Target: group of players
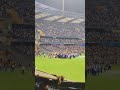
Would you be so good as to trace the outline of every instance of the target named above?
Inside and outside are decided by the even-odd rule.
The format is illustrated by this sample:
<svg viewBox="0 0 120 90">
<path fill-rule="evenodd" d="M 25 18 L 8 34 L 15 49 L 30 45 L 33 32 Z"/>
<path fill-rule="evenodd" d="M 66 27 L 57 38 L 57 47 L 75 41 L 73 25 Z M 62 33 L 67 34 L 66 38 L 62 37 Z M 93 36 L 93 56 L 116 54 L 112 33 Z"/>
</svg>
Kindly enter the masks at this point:
<svg viewBox="0 0 120 90">
<path fill-rule="evenodd" d="M 65 54 L 60 53 L 58 54 L 54 53 L 50 53 L 46 55 L 45 53 L 42 54 L 40 53 L 37 54 L 41 56 L 43 55 L 44 57 L 48 56 L 48 58 L 60 58 L 65 59 L 70 58 L 68 59 L 79 57 L 81 54 L 82 53 L 78 54 L 77 53 L 71 54 L 67 54 L 63 53 Z"/>
<path fill-rule="evenodd" d="M 56 54 L 56 57 L 54 58 L 71 58 L 69 59 L 74 58 L 80 55 L 78 54 Z"/>
</svg>

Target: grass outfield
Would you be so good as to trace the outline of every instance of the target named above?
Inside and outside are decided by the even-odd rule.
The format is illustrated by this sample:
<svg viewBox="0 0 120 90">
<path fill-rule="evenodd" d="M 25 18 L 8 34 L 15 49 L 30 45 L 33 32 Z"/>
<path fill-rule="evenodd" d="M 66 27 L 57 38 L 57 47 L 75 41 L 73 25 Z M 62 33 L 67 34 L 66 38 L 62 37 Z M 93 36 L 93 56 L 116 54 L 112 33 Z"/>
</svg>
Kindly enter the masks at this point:
<svg viewBox="0 0 120 90">
<path fill-rule="evenodd" d="M 85 57 L 83 56 L 71 59 L 67 59 L 51 58 L 51 59 L 46 57 L 45 59 L 43 56 L 36 56 L 35 63 L 35 64 L 37 68 L 35 69 L 46 72 L 50 74 L 54 74 L 60 76 L 64 76 L 65 79 L 71 80 L 77 82 L 85 82 Z"/>
<path fill-rule="evenodd" d="M 34 90 L 35 86 L 34 81 L 34 79 L 30 71 L 28 71 L 23 75 L 22 75 L 20 70 L 13 72 L 0 72 L 0 90 Z"/>
<path fill-rule="evenodd" d="M 87 80 L 86 81 L 86 88 L 85 86 L 86 90 L 118 90 L 120 86 L 120 82 L 119 84 L 120 80 L 120 65 L 114 65 L 113 64 L 112 69 L 111 71 L 108 71 L 104 73 L 99 76 L 95 77 L 93 76 L 89 76 Z"/>
</svg>

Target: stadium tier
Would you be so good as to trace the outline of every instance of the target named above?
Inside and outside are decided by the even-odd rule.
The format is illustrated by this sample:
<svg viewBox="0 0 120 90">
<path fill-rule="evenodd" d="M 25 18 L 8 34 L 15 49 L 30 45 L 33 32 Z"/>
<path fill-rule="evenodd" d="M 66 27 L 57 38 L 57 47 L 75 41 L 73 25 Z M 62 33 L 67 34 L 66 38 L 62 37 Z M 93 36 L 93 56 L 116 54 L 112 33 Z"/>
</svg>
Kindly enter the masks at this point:
<svg viewBox="0 0 120 90">
<path fill-rule="evenodd" d="M 120 35 L 119 32 L 120 34 L 119 29 L 113 28 L 87 28 L 86 31 L 86 41 L 87 43 L 91 42 L 100 43 L 106 43 L 110 42 L 114 43 L 115 42 L 119 42 L 120 40 L 119 39 Z"/>
<path fill-rule="evenodd" d="M 111 43 L 111 46 L 108 42 L 108 44 L 90 44 L 86 45 L 86 59 L 88 64 L 92 64 L 92 65 L 101 63 L 102 64 L 107 64 L 105 63 L 111 64 L 115 64 L 119 62 L 119 56 L 120 58 L 119 50 L 120 48 L 119 47 L 120 43 L 118 46 L 114 44 L 113 46 Z M 94 53 L 92 53 L 93 51 L 94 49 Z M 94 55 L 94 59 L 92 58 Z"/>
<path fill-rule="evenodd" d="M 72 37 L 83 38 L 84 40 L 85 36 L 85 32 L 84 27 L 79 24 L 64 23 L 60 22 L 56 22 L 50 21 L 40 20 L 38 21 L 36 20 L 37 25 L 36 23 L 36 29 L 38 30 L 42 30 L 45 34 L 45 36 L 61 36 Z"/>
<path fill-rule="evenodd" d="M 64 12 L 58 9 L 56 9 L 52 7 L 36 2 L 34 3 L 36 3 L 35 8 L 36 6 L 35 22 L 36 20 L 35 26 L 36 38 L 36 46 L 39 47 L 40 52 L 43 53 L 47 54 L 51 53 L 58 54 L 62 53 L 67 54 L 73 54 L 78 53 L 76 54 L 84 53 L 85 39 L 85 25 L 84 21 L 85 19 L 84 15 L 79 14 L 77 13 L 73 13 L 65 11 Z"/>
<path fill-rule="evenodd" d="M 36 3 L 35 8 L 36 6 L 35 21 L 35 55 L 36 55 L 35 59 L 36 61 L 35 66 L 36 64 L 36 70 L 42 71 L 46 72 L 51 75 L 54 75 L 54 77 L 57 77 L 57 81 L 53 80 L 49 81 L 50 77 L 43 77 L 51 83 L 47 84 L 54 88 L 64 89 L 68 90 L 72 88 L 80 90 L 78 89 L 82 88 L 82 87 L 74 85 L 73 83 L 81 85 L 80 84 L 80 83 L 85 81 L 84 79 L 85 75 L 84 70 L 84 62 L 85 44 L 85 19 L 84 15 L 78 13 L 74 13 L 66 11 L 64 11 L 48 6 L 38 2 L 34 2 Z M 69 74 L 69 70 L 68 70 L 71 66 L 71 65 L 73 62 L 75 66 L 74 67 L 75 72 L 70 75 Z M 82 70 L 80 71 L 84 73 L 77 73 L 78 69 L 77 66 L 81 66 Z M 81 76 L 82 77 L 77 80 L 78 79 L 75 79 L 74 75 L 78 78 L 80 74 Z M 65 71 L 64 71 L 59 67 L 64 67 Z M 37 78 L 41 79 L 41 76 L 36 76 Z M 37 80 L 38 81 L 37 84 L 41 83 L 41 81 Z M 70 82 L 66 82 L 65 83 L 65 79 L 69 81 Z M 63 84 L 67 85 L 67 83 L 69 83 L 68 87 Z M 62 85 L 59 87 L 55 86 L 57 85 Z M 61 78 L 62 76 L 63 80 L 61 81 L 60 77 Z M 53 85 L 51 82 L 51 81 L 55 83 Z M 39 64 L 39 60 L 41 63 L 41 65 Z M 55 67 L 53 71 L 52 67 Z M 40 60 L 44 61 L 42 63 Z M 82 62 L 78 64 L 77 62 Z M 68 61 L 71 59 L 71 62 Z M 50 64 L 49 62 L 50 60 Z"/>
<path fill-rule="evenodd" d="M 6 0 L 0 0 L 0 5 L 1 3 L 0 10 L 0 16 L 2 17 L 6 17 L 4 18 L 8 17 L 11 18 L 13 22 L 18 24 L 29 23 L 30 24 L 33 20 L 30 19 L 33 18 L 34 18 L 34 11 L 33 11 L 34 5 L 32 0 L 22 0 L 22 3 L 21 0 L 17 0 L 13 2 L 12 0 L 9 0 L 9 2 Z M 33 6 L 33 7 L 29 7 L 29 6 Z"/>
<path fill-rule="evenodd" d="M 118 19 L 120 18 L 119 13 L 120 8 L 119 7 L 119 3 L 118 3 L 119 1 L 117 0 L 113 1 L 115 0 L 111 0 L 108 2 L 103 0 L 99 1 L 101 0 L 93 0 L 93 2 L 86 3 L 86 7 L 87 5 L 86 10 L 87 10 L 86 15 L 86 26 L 87 28 L 92 27 L 98 27 L 96 28 L 100 27 L 98 28 L 104 27 L 108 28 L 109 27 L 113 27 L 111 28 L 115 27 L 119 27 L 120 20 Z"/>
</svg>

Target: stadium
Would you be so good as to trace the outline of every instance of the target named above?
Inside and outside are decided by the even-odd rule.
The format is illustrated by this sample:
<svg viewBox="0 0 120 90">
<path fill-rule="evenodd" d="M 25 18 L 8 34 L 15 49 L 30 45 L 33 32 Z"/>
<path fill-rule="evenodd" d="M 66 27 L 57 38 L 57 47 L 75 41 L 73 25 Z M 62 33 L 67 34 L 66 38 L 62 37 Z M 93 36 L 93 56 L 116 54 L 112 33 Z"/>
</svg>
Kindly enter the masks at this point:
<svg viewBox="0 0 120 90">
<path fill-rule="evenodd" d="M 82 8 L 85 3 L 79 2 L 82 0 L 72 0 L 75 2 L 70 2 L 70 0 L 36 0 L 36 2 L 33 0 L 13 0 L 0 0 L 0 62 L 0 90 L 47 90 L 45 89 L 52 90 L 112 90 L 118 90 L 119 86 L 120 76 L 120 42 L 119 38 L 120 36 L 119 26 L 120 21 L 119 11 L 119 3 L 115 0 L 110 0 L 110 2 L 106 2 L 103 0 L 94 0 L 86 4 L 86 17 L 85 14 L 85 9 Z M 77 5 L 82 7 L 79 8 L 78 9 Z M 74 6 L 74 9 L 69 7 Z M 36 18 L 34 24 L 34 17 Z M 35 8 L 34 7 L 34 3 L 36 4 Z M 34 14 L 34 8 L 36 11 Z M 36 58 L 35 63 L 33 62 Z M 86 60 L 86 66 L 85 63 L 85 58 Z M 86 36 L 84 35 L 86 31 Z M 33 72 L 35 68 L 35 73 Z"/>
<path fill-rule="evenodd" d="M 84 14 L 67 11 L 64 10 L 64 6 L 62 9 L 58 9 L 44 4 L 38 1 L 38 3 L 36 0 L 35 5 L 35 65 L 36 85 L 36 90 L 47 88 L 49 89 L 51 88 L 61 90 L 81 90 L 84 88 L 85 78 L 85 25 L 85 19 Z"/>
</svg>

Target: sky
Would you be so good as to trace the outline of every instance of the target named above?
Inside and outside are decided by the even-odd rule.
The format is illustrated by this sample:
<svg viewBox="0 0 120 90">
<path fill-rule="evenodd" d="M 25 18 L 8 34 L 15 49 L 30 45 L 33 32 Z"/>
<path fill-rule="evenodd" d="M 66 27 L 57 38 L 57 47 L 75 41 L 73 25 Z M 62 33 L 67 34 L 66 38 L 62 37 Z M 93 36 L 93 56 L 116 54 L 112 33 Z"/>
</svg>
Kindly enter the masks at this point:
<svg viewBox="0 0 120 90">
<path fill-rule="evenodd" d="M 83 13 L 84 15 L 85 11 L 85 0 L 64 0 L 65 2 L 65 11 L 67 11 L 79 13 Z M 49 6 L 60 9 L 62 9 L 62 0 L 35 0 Z"/>
</svg>

